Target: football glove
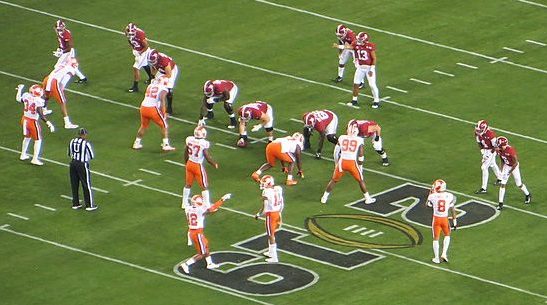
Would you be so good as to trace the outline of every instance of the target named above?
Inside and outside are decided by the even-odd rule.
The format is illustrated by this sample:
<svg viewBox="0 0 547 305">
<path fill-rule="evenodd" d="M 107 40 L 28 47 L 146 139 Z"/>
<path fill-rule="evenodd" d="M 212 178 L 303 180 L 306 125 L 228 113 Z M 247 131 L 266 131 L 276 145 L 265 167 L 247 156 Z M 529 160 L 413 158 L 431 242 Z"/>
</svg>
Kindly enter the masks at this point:
<svg viewBox="0 0 547 305">
<path fill-rule="evenodd" d="M 263 127 L 262 124 L 256 124 L 258 125 L 254 125 L 251 130 L 253 132 L 255 132 L 259 130 Z"/>
<path fill-rule="evenodd" d="M 18 86 L 17 84 L 16 90 L 19 91 L 23 90 L 23 89 L 25 85 L 23 84 L 19 84 Z"/>
<path fill-rule="evenodd" d="M 61 56 L 63 53 L 61 49 L 59 47 L 58 49 L 52 52 L 53 56 L 57 57 L 57 58 L 61 57 Z"/>
<path fill-rule="evenodd" d="M 49 121 L 47 121 L 46 124 L 49 129 L 51 133 L 55 132 L 55 128 L 53 124 Z"/>
<path fill-rule="evenodd" d="M 228 193 L 224 195 L 220 198 L 223 200 L 224 201 L 231 199 L 232 194 L 230 193 Z"/>
</svg>

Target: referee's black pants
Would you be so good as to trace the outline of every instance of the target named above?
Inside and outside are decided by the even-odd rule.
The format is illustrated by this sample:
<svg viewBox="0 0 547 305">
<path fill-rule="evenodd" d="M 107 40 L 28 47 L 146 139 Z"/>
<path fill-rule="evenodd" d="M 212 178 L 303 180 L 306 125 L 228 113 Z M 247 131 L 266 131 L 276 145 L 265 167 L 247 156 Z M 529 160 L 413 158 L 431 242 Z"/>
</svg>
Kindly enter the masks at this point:
<svg viewBox="0 0 547 305">
<path fill-rule="evenodd" d="M 79 206 L 79 185 L 81 182 L 83 188 L 84 200 L 86 207 L 93 207 L 94 205 L 91 190 L 91 173 L 89 167 L 89 163 L 72 160 L 70 164 L 70 176 L 72 192 L 72 200 L 73 206 Z"/>
</svg>

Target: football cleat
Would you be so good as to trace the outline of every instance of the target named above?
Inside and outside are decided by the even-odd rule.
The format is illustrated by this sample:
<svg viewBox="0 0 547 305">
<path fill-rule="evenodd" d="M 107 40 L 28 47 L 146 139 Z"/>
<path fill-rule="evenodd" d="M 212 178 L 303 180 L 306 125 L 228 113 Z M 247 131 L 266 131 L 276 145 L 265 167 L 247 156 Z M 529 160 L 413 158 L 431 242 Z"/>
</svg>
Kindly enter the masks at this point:
<svg viewBox="0 0 547 305">
<path fill-rule="evenodd" d="M 41 161 L 37 159 L 32 159 L 31 162 L 33 165 L 41 166 L 45 164 Z"/>
<path fill-rule="evenodd" d="M 94 206 L 86 207 L 86 209 L 84 210 L 89 211 L 93 211 L 98 209 L 98 206 L 96 205 Z"/>
<path fill-rule="evenodd" d="M 19 159 L 23 161 L 28 160 L 30 157 L 26 154 L 22 154 Z"/>
<path fill-rule="evenodd" d="M 80 79 L 74 82 L 78 84 L 83 84 L 87 83 L 88 79 L 87 81 L 87 78 L 83 78 L 81 79 Z"/>
<path fill-rule="evenodd" d="M 315 158 L 317 159 L 321 159 L 321 153 L 317 153 L 319 152 L 315 153 Z"/>
<path fill-rule="evenodd" d="M 72 209 L 76 209 L 74 210 L 82 208 L 83 206 L 80 202 L 79 204 L 73 205 L 72 204 Z"/>
<path fill-rule="evenodd" d="M 475 194 L 483 194 L 487 193 L 487 190 L 482 188 L 478 189 L 476 192 L 475 190 Z"/>
<path fill-rule="evenodd" d="M 140 143 L 134 143 L 132 147 L 132 149 L 138 150 L 143 148 L 143 145 Z"/>
<path fill-rule="evenodd" d="M 292 180 L 287 179 L 285 184 L 288 186 L 293 186 L 297 184 L 299 182 L 295 180 L 290 179 Z"/>
<path fill-rule="evenodd" d="M 445 262 L 448 263 L 449 261 L 447 257 L 448 256 L 441 256 L 441 262 Z"/>
<path fill-rule="evenodd" d="M 261 179 L 260 178 L 259 174 L 255 172 L 254 171 L 251 175 L 251 178 L 256 182 L 260 182 Z"/>
<path fill-rule="evenodd" d="M 365 199 L 364 203 L 367 204 L 371 204 L 377 201 L 376 200 L 375 198 L 368 198 L 370 199 Z"/>
<path fill-rule="evenodd" d="M 172 151 L 176 150 L 176 148 L 169 145 L 170 144 L 163 145 L 163 144 L 161 145 L 162 151 Z"/>
<path fill-rule="evenodd" d="M 382 159 L 382 166 L 386 166 L 386 167 L 390 165 L 389 160 L 388 162 L 388 158 L 384 158 L 386 159 Z"/>
<path fill-rule="evenodd" d="M 320 201 L 322 204 L 326 204 L 328 200 L 328 197 L 322 196 Z"/>
<path fill-rule="evenodd" d="M 356 101 L 351 100 L 353 101 L 346 103 L 347 106 L 352 106 L 356 107 L 358 106 L 358 102 Z"/>
<path fill-rule="evenodd" d="M 181 265 L 180 263 L 180 267 L 183 269 L 184 273 L 189 274 L 189 267 L 186 263 L 182 263 Z"/>
<path fill-rule="evenodd" d="M 359 85 L 359 89 L 362 89 L 364 86 L 364 82 L 361 82 Z"/>
<path fill-rule="evenodd" d="M 343 78 L 339 76 L 337 76 L 334 80 L 333 78 L 333 82 L 338 83 L 338 82 L 342 82 L 343 80 Z"/>
<path fill-rule="evenodd" d="M 278 263 L 278 259 L 270 258 L 266 258 L 265 261 L 269 263 Z"/>
<path fill-rule="evenodd" d="M 377 102 L 373 102 L 372 106 L 370 106 L 374 109 L 375 109 L 379 108 L 380 104 Z"/>
<path fill-rule="evenodd" d="M 270 253 L 268 252 L 270 251 L 265 251 L 267 252 L 263 252 L 262 255 L 267 257 L 271 257 Z"/>
<path fill-rule="evenodd" d="M 497 210 L 501 211 L 503 208 L 503 204 L 501 201 L 498 205 Z"/>
<path fill-rule="evenodd" d="M 440 259 L 436 258 L 432 258 L 432 262 L 436 264 L 440 264 L 441 263 Z"/>
<path fill-rule="evenodd" d="M 44 107 L 42 108 L 43 114 L 44 115 L 48 115 L 52 113 L 53 113 L 53 111 Z"/>
<path fill-rule="evenodd" d="M 129 94 L 130 93 L 135 93 L 139 91 L 138 88 L 139 87 L 134 86 L 128 89 Z"/>
<path fill-rule="evenodd" d="M 527 194 L 529 195 L 525 195 L 525 198 L 524 203 L 526 204 L 530 204 L 531 202 L 532 197 L 531 194 Z"/>
<path fill-rule="evenodd" d="M 216 269 L 220 266 L 219 265 L 214 263 L 211 263 L 207 265 L 206 268 L 210 270 L 215 269 Z"/>
<path fill-rule="evenodd" d="M 65 129 L 75 129 L 79 127 L 79 125 L 73 124 L 69 122 L 70 123 L 66 123 L 64 126 Z"/>
<path fill-rule="evenodd" d="M 231 124 L 226 127 L 229 129 L 235 129 L 236 127 L 236 125 L 233 125 Z"/>
</svg>

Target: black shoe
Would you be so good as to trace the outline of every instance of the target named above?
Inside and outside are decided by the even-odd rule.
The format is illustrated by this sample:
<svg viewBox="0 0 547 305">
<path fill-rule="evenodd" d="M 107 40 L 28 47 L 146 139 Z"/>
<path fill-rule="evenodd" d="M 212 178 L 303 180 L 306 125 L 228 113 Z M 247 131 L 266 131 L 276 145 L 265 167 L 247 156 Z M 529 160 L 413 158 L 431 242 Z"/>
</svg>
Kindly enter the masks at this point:
<svg viewBox="0 0 547 305">
<path fill-rule="evenodd" d="M 482 188 L 478 189 L 476 192 L 475 190 L 475 194 L 483 194 L 487 193 L 487 190 Z"/>
<path fill-rule="evenodd" d="M 172 107 L 167 106 L 166 112 L 171 115 L 173 114 L 173 112 Z"/>
<path fill-rule="evenodd" d="M 359 89 L 362 89 L 364 87 L 364 83 L 362 81 L 359 85 Z"/>
<path fill-rule="evenodd" d="M 531 202 L 532 197 L 531 194 L 527 194 L 529 195 L 525 195 L 525 199 L 524 203 L 526 204 L 530 204 Z"/>
<path fill-rule="evenodd" d="M 377 102 L 373 102 L 372 106 L 371 107 L 375 109 L 379 108 L 380 104 Z"/>
<path fill-rule="evenodd" d="M 350 102 L 346 103 L 347 106 L 358 106 L 358 102 L 353 100 Z"/>
<path fill-rule="evenodd" d="M 128 89 L 128 92 L 133 93 L 139 92 L 138 91 L 138 87 L 132 87 Z"/>
<path fill-rule="evenodd" d="M 333 78 L 333 82 L 336 82 L 337 83 L 342 81 L 344 79 L 342 77 L 338 76 L 334 79 Z"/>
<path fill-rule="evenodd" d="M 317 159 L 321 159 L 321 153 L 317 152 L 316 154 L 315 152 L 315 158 Z"/>
<path fill-rule="evenodd" d="M 388 158 L 384 158 L 383 160 L 382 158 L 382 165 L 385 166 L 389 166 L 390 164 L 388 160 Z"/>
<path fill-rule="evenodd" d="M 498 205 L 497 210 L 500 210 L 500 212 L 503 208 L 503 203 L 500 202 Z"/>
<path fill-rule="evenodd" d="M 79 209 L 83 207 L 84 206 L 80 203 L 81 204 L 74 204 L 72 205 L 72 209 Z"/>
<path fill-rule="evenodd" d="M 80 79 L 75 82 L 76 83 L 80 84 L 84 84 L 87 83 L 88 79 L 87 81 L 87 78 L 82 78 L 84 79 Z"/>
<path fill-rule="evenodd" d="M 499 179 L 497 179 L 495 183 L 494 181 L 494 186 L 498 186 L 502 184 L 500 183 L 503 182 Z"/>
</svg>

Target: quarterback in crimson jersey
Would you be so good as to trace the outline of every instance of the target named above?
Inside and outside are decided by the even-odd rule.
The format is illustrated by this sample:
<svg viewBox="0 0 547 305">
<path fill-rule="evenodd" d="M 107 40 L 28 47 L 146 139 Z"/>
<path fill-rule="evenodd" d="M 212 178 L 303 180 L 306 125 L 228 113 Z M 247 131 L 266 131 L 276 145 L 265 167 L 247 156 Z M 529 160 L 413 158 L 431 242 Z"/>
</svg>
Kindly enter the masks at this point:
<svg viewBox="0 0 547 305">
<path fill-rule="evenodd" d="M 514 177 L 515 183 L 517 186 L 525 195 L 524 203 L 528 205 L 531 201 L 531 194 L 524 183 L 522 183 L 520 172 L 520 168 L 516 150 L 511 146 L 510 146 L 507 138 L 502 136 L 501 136 L 496 139 L 497 153 L 501 158 L 503 165 L 501 171 L 501 180 L 499 192 L 499 201 L 498 210 L 502 209 L 504 200 L 506 183 L 511 175 Z"/>
<path fill-rule="evenodd" d="M 336 146 L 338 139 L 336 135 L 338 121 L 338 117 L 334 112 L 324 109 L 326 110 L 317 110 L 305 113 L 303 116 L 304 127 L 303 131 L 304 139 L 304 150 L 311 148 L 310 139 L 311 134 L 315 129 L 319 134 L 319 141 L 316 153 L 316 158 L 320 159 L 325 138 Z"/>
<path fill-rule="evenodd" d="M 43 98 L 44 92 L 43 88 L 40 85 L 36 84 L 30 87 L 28 93 L 22 93 L 24 85 L 20 84 L 17 88 L 16 101 L 24 104 L 24 110 L 21 122 L 24 139 L 23 138 L 20 160 L 28 160 L 30 157 L 26 154 L 31 140 L 34 140 L 34 151 L 31 163 L 39 166 L 43 165 L 43 162 L 39 160 L 39 156 L 42 142 L 41 128 L 38 119 L 42 119 L 46 124 L 52 133 L 55 130 L 53 125 L 45 116 L 42 111 L 45 102 Z"/>
<path fill-rule="evenodd" d="M 132 92 L 138 92 L 138 83 L 140 80 L 140 69 L 144 68 L 148 76 L 148 83 L 150 83 L 152 79 L 152 76 L 150 68 L 148 65 L 148 56 L 151 50 L 146 36 L 145 32 L 141 29 L 134 23 L 129 23 L 126 27 L 124 31 L 126 36 L 128 40 L 129 45 L 132 49 L 133 54 L 135 59 L 133 66 L 133 71 L 134 81 L 132 87 L 127 91 Z"/>
<path fill-rule="evenodd" d="M 376 44 L 369 41 L 370 36 L 364 32 L 360 32 L 357 36 L 355 45 L 352 46 L 354 59 L 354 62 L 356 69 L 354 76 L 353 87 L 353 94 L 352 101 L 348 105 L 357 106 L 357 103 L 359 92 L 365 77 L 366 78 L 371 89 L 374 100 L 372 106 L 374 108 L 378 108 L 380 103 L 379 92 L 376 82 Z"/>
<path fill-rule="evenodd" d="M 481 188 L 474 193 L 479 194 L 483 194 L 487 192 L 487 187 L 489 176 L 489 168 L 492 169 L 497 179 L 496 183 L 493 185 L 499 185 L 501 182 L 501 173 L 495 159 L 496 155 L 495 149 L 496 147 L 496 141 L 497 137 L 494 131 L 490 129 L 487 120 L 480 120 L 477 124 L 475 128 L 475 137 L 478 145 L 481 152 L 482 158 L 481 165 L 482 177 L 482 181 Z"/>
<path fill-rule="evenodd" d="M 336 82 L 340 82 L 343 80 L 345 65 L 349 59 L 353 57 L 353 53 L 351 50 L 356 42 L 356 37 L 355 33 L 344 25 L 340 23 L 337 27 L 335 34 L 338 39 L 338 43 L 333 43 L 332 47 L 339 50 L 338 58 L 339 57 L 338 73 L 337 76 L 333 81 Z"/>
<path fill-rule="evenodd" d="M 53 51 L 53 55 L 58 58 L 55 68 L 59 66 L 64 65 L 72 58 L 76 57 L 72 35 L 70 31 L 66 27 L 65 22 L 61 19 L 57 20 L 54 28 L 57 35 L 59 46 L 56 51 Z M 75 73 L 79 80 L 75 83 L 86 83 L 87 79 L 77 67 Z"/>
<path fill-rule="evenodd" d="M 201 124 L 205 124 L 205 119 L 212 119 L 214 116 L 213 107 L 216 102 L 223 102 L 225 111 L 229 114 L 230 122 L 227 128 L 234 129 L 237 123 L 234 111 L 233 106 L 238 94 L 238 87 L 233 81 L 227 80 L 207 80 L 204 85 L 203 90 L 204 94 L 200 117 Z"/>
<path fill-rule="evenodd" d="M 377 122 L 369 120 L 359 120 L 353 119 L 348 122 L 348 127 L 351 125 L 355 125 L 358 130 L 358 136 L 365 138 L 370 138 L 374 149 L 382 159 L 382 166 L 389 166 L 389 162 L 387 154 L 383 146 L 383 141 L 381 135 L 381 127 Z"/>
</svg>

